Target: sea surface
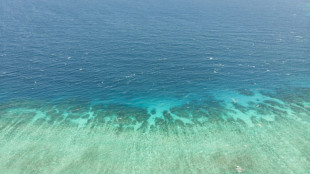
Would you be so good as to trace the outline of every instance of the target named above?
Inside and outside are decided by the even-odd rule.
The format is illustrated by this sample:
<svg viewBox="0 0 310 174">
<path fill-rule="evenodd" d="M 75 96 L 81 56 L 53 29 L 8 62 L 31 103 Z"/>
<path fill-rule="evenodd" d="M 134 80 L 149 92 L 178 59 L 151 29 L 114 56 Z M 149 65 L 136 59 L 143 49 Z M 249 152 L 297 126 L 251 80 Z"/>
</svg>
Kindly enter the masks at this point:
<svg viewBox="0 0 310 174">
<path fill-rule="evenodd" d="M 0 0 L 0 173 L 11 174 L 54 174 L 100 173 L 123 174 L 174 173 L 178 174 L 255 173 L 310 174 L 310 0 L 74 0 Z"/>
</svg>

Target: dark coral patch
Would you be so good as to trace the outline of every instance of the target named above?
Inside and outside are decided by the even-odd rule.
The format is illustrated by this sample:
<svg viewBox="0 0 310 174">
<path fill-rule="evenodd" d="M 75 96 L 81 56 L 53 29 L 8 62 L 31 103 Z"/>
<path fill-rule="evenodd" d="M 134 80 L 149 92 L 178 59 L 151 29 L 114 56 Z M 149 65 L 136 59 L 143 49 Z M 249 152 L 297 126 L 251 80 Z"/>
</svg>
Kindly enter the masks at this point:
<svg viewBox="0 0 310 174">
<path fill-rule="evenodd" d="M 254 96 L 254 93 L 251 91 L 247 89 L 239 89 L 238 92 L 239 94 L 247 96 Z"/>
</svg>

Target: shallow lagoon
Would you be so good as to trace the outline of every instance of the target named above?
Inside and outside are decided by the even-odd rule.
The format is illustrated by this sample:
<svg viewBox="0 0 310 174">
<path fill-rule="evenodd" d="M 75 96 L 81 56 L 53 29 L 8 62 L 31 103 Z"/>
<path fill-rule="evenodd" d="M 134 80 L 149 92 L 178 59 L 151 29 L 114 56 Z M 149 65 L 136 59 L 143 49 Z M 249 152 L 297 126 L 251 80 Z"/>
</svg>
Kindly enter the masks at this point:
<svg viewBox="0 0 310 174">
<path fill-rule="evenodd" d="M 293 93 L 289 90 L 279 90 L 273 93 L 257 93 L 249 95 L 249 91 L 245 92 L 238 92 L 246 99 L 227 102 L 213 98 L 209 101 L 201 101 L 173 107 L 166 110 L 155 108 L 150 109 L 123 105 L 114 105 L 94 104 L 87 108 L 83 105 L 76 104 L 72 101 L 56 105 L 45 105 L 43 101 L 33 102 L 26 101 L 18 104 L 15 102 L 1 106 L 1 122 L 0 170 L 9 173 L 131 173 L 237 173 L 236 166 L 240 166 L 245 173 L 307 173 L 310 169 L 310 147 L 310 118 L 310 88 L 294 88 Z"/>
</svg>

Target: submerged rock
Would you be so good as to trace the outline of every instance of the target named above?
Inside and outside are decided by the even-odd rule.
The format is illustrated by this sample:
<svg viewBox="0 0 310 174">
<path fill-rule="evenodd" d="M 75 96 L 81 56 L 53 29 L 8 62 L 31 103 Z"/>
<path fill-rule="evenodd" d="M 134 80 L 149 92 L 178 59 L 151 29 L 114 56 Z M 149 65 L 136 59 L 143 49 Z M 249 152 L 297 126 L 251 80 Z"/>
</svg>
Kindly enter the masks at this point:
<svg viewBox="0 0 310 174">
<path fill-rule="evenodd" d="M 155 115 L 156 114 L 156 110 L 154 109 L 152 109 L 151 112 L 152 115 Z"/>
</svg>

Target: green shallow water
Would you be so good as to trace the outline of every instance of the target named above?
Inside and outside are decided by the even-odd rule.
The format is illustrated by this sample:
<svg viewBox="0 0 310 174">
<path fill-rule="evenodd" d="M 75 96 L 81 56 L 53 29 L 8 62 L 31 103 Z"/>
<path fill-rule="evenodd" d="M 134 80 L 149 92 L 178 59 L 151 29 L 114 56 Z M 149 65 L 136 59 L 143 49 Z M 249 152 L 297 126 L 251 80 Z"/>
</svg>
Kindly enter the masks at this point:
<svg viewBox="0 0 310 174">
<path fill-rule="evenodd" d="M 221 100 L 219 95 L 206 100 L 194 101 L 176 106 L 152 105 L 148 108 L 124 105 L 107 105 L 95 103 L 83 104 L 67 101 L 57 105 L 41 101 L 18 101 L 2 104 L 0 111 L 0 173 L 238 173 L 235 166 L 240 166 L 244 173 L 310 173 L 310 121 L 309 88 L 295 88 L 291 90 L 279 90 L 272 92 L 254 92 L 243 90 L 236 93 L 233 99 Z"/>
</svg>

